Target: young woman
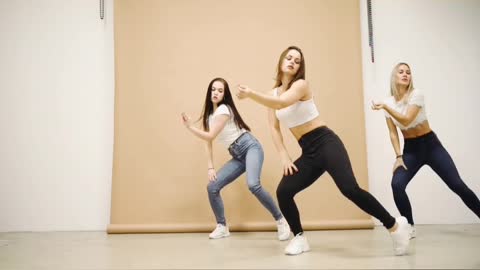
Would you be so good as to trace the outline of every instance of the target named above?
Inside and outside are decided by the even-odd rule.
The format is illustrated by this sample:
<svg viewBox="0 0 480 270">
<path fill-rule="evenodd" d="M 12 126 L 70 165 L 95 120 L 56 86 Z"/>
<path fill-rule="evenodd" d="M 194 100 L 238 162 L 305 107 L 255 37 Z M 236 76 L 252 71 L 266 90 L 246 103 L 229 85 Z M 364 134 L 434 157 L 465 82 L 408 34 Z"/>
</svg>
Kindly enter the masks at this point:
<svg viewBox="0 0 480 270">
<path fill-rule="evenodd" d="M 213 232 L 208 236 L 213 239 L 230 236 L 224 213 L 224 207 L 220 192 L 224 187 L 246 172 L 248 188 L 271 214 L 277 222 L 278 236 L 279 240 L 285 240 L 289 238 L 290 230 L 286 221 L 272 198 L 261 185 L 260 178 L 264 155 L 262 147 L 258 140 L 250 133 L 250 129 L 241 117 L 236 108 L 227 82 L 221 78 L 215 78 L 209 84 L 207 89 L 203 112 L 201 117 L 202 123 L 202 129 L 193 126 L 191 120 L 186 114 L 182 112 L 182 120 L 184 124 L 193 134 L 206 142 L 206 148 L 208 156 L 208 166 L 207 170 L 209 182 L 207 187 L 209 200 L 216 219 L 217 225 Z M 227 148 L 232 157 L 218 172 L 213 165 L 212 141 L 216 138 Z"/>
<path fill-rule="evenodd" d="M 309 245 L 303 231 L 298 210 L 294 199 L 295 195 L 312 184 L 325 172 L 329 173 L 344 196 L 349 199 L 364 211 L 380 220 L 390 232 L 394 243 L 394 251 L 396 255 L 406 254 L 409 241 L 408 233 L 410 229 L 407 220 L 403 217 L 394 218 L 386 210 L 371 194 L 360 188 L 354 176 L 347 152 L 341 140 L 333 131 L 329 129 L 321 119 L 313 99 L 313 93 L 305 79 L 305 60 L 302 52 L 298 47 L 292 46 L 282 52 L 278 61 L 275 87 L 270 95 L 265 94 L 255 91 L 244 85 L 238 86 L 237 97 L 242 98 L 249 98 L 256 102 L 269 108 L 269 119 L 273 140 L 282 159 L 284 175 L 277 189 L 277 196 L 280 208 L 291 228 L 295 236 L 284 250 L 287 255 L 295 255 L 310 250 Z M 293 163 L 284 145 L 279 123 L 286 125 L 297 140 L 302 150 L 301 156 Z"/>
<path fill-rule="evenodd" d="M 390 87 L 391 96 L 382 103 L 372 104 L 372 110 L 384 110 L 390 138 L 396 157 L 393 168 L 392 186 L 395 203 L 400 213 L 407 218 L 408 222 L 412 225 L 411 238 L 416 237 L 411 205 L 405 189 L 408 184 L 423 165 L 429 165 L 440 177 L 452 191 L 456 193 L 475 214 L 480 218 L 480 201 L 470 188 L 463 182 L 452 159 L 435 134 L 431 129 L 426 116 L 424 97 L 421 91 L 414 88 L 412 79 L 410 66 L 405 63 L 399 63 L 393 69 L 391 74 Z M 404 139 L 403 156 L 400 147 L 397 126 L 401 129 Z"/>
</svg>

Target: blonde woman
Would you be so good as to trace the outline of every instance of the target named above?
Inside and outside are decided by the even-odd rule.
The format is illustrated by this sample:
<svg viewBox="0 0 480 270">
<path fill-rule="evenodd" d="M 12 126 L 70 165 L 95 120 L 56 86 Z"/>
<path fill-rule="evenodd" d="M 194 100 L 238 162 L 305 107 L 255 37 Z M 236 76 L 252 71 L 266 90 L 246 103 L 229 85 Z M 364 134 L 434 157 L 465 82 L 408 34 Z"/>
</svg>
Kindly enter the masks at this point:
<svg viewBox="0 0 480 270">
<path fill-rule="evenodd" d="M 411 205 L 406 191 L 406 187 L 421 167 L 428 164 L 440 177 L 451 190 L 456 193 L 475 214 L 480 218 L 480 201 L 470 188 L 463 182 L 451 157 L 441 143 L 437 136 L 432 130 L 427 119 L 423 92 L 414 88 L 410 66 L 406 63 L 399 63 L 393 69 L 391 75 L 390 89 L 391 95 L 382 103 L 372 103 L 372 110 L 384 110 L 390 138 L 396 156 L 393 168 L 392 186 L 395 203 L 401 215 L 406 217 L 412 226 L 410 237 L 414 239 L 416 235 Z M 404 140 L 403 155 L 400 147 L 397 127 L 401 130 Z"/>
</svg>

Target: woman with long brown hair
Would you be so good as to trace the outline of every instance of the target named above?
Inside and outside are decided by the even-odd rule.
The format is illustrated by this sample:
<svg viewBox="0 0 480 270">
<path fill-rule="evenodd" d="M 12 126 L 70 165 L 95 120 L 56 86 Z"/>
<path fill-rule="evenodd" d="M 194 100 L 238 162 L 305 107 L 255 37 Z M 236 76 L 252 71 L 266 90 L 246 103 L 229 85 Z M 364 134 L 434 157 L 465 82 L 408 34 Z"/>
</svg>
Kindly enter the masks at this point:
<svg viewBox="0 0 480 270">
<path fill-rule="evenodd" d="M 208 166 L 207 170 L 209 182 L 207 187 L 209 200 L 216 219 L 217 225 L 213 232 L 208 237 L 214 239 L 226 237 L 230 234 L 225 218 L 223 201 L 219 192 L 227 185 L 231 183 L 246 171 L 248 188 L 276 220 L 279 240 L 285 240 L 289 238 L 290 231 L 288 224 L 271 196 L 261 185 L 260 178 L 264 155 L 262 146 L 256 138 L 251 134 L 249 126 L 244 122 L 235 105 L 227 81 L 222 78 L 215 78 L 208 84 L 203 111 L 201 118 L 202 122 L 202 128 L 195 127 L 190 119 L 186 114 L 182 112 L 182 121 L 189 131 L 206 142 L 206 148 L 208 159 Z M 213 165 L 212 142 L 216 137 L 228 150 L 232 157 L 218 172 Z"/>
<path fill-rule="evenodd" d="M 277 77 L 274 87 L 270 95 L 255 91 L 244 85 L 238 86 L 237 97 L 242 98 L 248 98 L 260 104 L 269 108 L 269 122 L 273 140 L 282 160 L 284 175 L 277 188 L 277 196 L 280 208 L 292 230 L 294 237 L 284 250 L 287 255 L 295 255 L 310 250 L 309 245 L 303 231 L 297 206 L 294 200 L 296 194 L 313 184 L 323 173 L 328 172 L 341 192 L 346 197 L 367 213 L 379 219 L 390 232 L 394 243 L 394 251 L 396 255 L 402 255 L 406 253 L 409 242 L 409 226 L 405 217 L 394 218 L 387 211 L 371 194 L 359 187 L 354 175 L 347 152 L 341 140 L 321 119 L 313 99 L 313 92 L 305 79 L 305 59 L 300 48 L 290 45 L 280 56 L 277 67 Z M 280 123 L 287 126 L 298 142 L 302 150 L 301 156 L 293 163 L 284 145 L 280 127 Z"/>
</svg>

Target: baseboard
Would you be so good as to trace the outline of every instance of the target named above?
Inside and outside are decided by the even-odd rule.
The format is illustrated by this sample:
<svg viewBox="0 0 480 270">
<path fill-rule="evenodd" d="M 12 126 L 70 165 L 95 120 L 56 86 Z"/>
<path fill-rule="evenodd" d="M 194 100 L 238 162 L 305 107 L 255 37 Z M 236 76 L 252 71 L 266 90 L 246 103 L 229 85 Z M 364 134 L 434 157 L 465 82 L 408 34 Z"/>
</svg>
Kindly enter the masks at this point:
<svg viewBox="0 0 480 270">
<path fill-rule="evenodd" d="M 111 234 L 134 233 L 186 233 L 209 232 L 214 229 L 215 224 L 211 223 L 190 223 L 186 224 L 178 223 L 172 223 L 166 224 L 109 224 L 107 228 L 107 233 Z M 310 221 L 302 222 L 303 230 L 339 230 L 362 229 L 374 229 L 374 223 L 372 219 L 335 220 Z M 276 231 L 276 225 L 272 222 L 246 222 L 244 223 L 237 223 L 229 224 L 230 231 L 244 232 L 249 231 Z"/>
</svg>

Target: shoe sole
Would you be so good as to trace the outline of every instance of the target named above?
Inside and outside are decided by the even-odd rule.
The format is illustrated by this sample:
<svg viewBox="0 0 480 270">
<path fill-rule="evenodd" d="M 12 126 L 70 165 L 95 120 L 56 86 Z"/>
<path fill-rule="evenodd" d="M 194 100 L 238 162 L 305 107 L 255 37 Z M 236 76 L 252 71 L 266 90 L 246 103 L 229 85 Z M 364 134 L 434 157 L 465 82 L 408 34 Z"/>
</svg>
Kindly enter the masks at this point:
<svg viewBox="0 0 480 270">
<path fill-rule="evenodd" d="M 230 233 L 216 237 L 210 237 L 209 235 L 209 239 L 219 239 L 227 237 L 231 236 L 230 235 Z"/>
<path fill-rule="evenodd" d="M 311 250 L 309 249 L 305 250 L 304 250 L 299 253 L 285 253 L 285 255 L 292 256 L 299 255 L 303 253 L 309 252 Z"/>
<path fill-rule="evenodd" d="M 303 253 L 308 252 L 310 251 L 310 247 L 309 246 L 305 249 L 304 249 L 299 253 L 289 253 L 285 252 L 286 255 L 292 255 L 290 256 L 302 254 Z"/>
<path fill-rule="evenodd" d="M 290 235 L 286 236 L 288 237 L 281 238 L 283 237 L 278 237 L 278 240 L 281 241 L 285 241 L 290 239 Z"/>
</svg>

